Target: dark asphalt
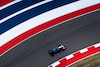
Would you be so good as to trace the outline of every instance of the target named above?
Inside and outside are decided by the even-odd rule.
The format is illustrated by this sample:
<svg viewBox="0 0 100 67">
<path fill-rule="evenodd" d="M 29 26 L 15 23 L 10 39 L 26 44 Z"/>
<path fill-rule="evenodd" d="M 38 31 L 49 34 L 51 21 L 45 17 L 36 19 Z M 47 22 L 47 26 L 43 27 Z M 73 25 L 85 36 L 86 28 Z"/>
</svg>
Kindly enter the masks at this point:
<svg viewBox="0 0 100 67">
<path fill-rule="evenodd" d="M 100 41 L 100 11 L 97 11 L 95 12 L 81 17 L 71 20 L 59 25 L 45 31 L 35 36 L 34 36 L 23 42 L 11 50 L 1 57 L 0 58 L 0 67 L 46 67 L 51 63 L 52 63 L 61 58 L 72 53 L 77 51 L 81 49 L 89 46 Z M 59 45 L 60 44 L 64 44 L 66 46 L 66 50 L 63 52 L 61 52 L 57 54 L 53 57 L 50 56 L 47 51 L 50 49 L 53 49 L 54 47 Z"/>
</svg>

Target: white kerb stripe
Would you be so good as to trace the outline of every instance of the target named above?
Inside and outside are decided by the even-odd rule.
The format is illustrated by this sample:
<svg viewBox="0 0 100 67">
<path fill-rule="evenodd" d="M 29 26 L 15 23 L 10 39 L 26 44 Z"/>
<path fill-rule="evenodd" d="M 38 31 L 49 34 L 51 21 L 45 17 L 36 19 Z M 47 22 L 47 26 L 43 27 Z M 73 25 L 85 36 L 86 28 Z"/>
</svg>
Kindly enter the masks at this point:
<svg viewBox="0 0 100 67">
<path fill-rule="evenodd" d="M 16 0 L 12 2 L 5 5 L 1 7 L 0 6 L 0 10 L 1 10 L 12 5 L 21 1 L 23 0 Z"/>
<path fill-rule="evenodd" d="M 0 23 L 1 23 L 13 17 L 26 11 L 34 8 L 43 4 L 47 3 L 51 1 L 54 1 L 52 0 L 45 0 L 41 2 L 40 2 L 28 7 L 15 13 L 10 15 L 11 16 L 8 16 L 5 18 L 1 20 L 0 19 Z"/>
<path fill-rule="evenodd" d="M 60 64 L 60 62 L 58 61 L 55 62 L 51 65 L 54 67 Z"/>
<path fill-rule="evenodd" d="M 89 49 L 85 48 L 81 50 L 80 49 L 80 53 L 83 53 L 89 51 L 87 50 Z"/>
<path fill-rule="evenodd" d="M 100 43 L 98 43 L 94 45 L 95 48 L 100 47 Z"/>
<path fill-rule="evenodd" d="M 71 54 L 65 57 L 67 60 L 68 60 L 74 57 L 74 56 L 75 55 Z"/>
<path fill-rule="evenodd" d="M 88 5 L 84 3 L 84 2 L 88 2 L 85 0 L 80 0 L 82 1 L 79 1 L 66 5 L 60 7 L 47 12 L 41 14 L 26 21 L 12 28 L 4 33 L 0 35 L 0 46 L 2 46 L 3 45 L 17 36 L 33 28 L 39 25 L 49 21 L 56 18 L 64 15 L 78 10 L 84 7 L 85 8 L 89 6 L 91 6 L 90 2 L 93 4 L 91 5 L 98 4 L 98 0 L 97 1 L 97 2 L 93 0 L 89 0 L 87 1 L 91 1 L 87 3 L 89 4 Z M 82 4 L 83 2 L 84 4 L 80 7 L 77 6 L 81 4 Z"/>
</svg>

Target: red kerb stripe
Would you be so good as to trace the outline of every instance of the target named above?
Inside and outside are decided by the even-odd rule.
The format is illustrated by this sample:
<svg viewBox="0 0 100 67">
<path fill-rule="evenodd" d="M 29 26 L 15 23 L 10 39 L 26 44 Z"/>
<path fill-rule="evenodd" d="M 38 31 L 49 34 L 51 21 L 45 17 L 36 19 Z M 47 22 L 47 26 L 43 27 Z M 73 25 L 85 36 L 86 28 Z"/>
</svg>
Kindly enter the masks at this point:
<svg viewBox="0 0 100 67">
<path fill-rule="evenodd" d="M 0 0 L 0 7 L 1 7 L 13 1 L 16 1 L 14 0 Z"/>
<path fill-rule="evenodd" d="M 62 22 L 70 19 L 78 16 L 84 14 L 95 10 L 100 9 L 100 3 L 95 5 L 79 10 L 68 14 L 67 14 L 63 16 L 57 18 L 45 23 L 38 26 L 30 30 L 29 30 L 26 32 L 20 35 L 8 42 L 2 46 L 0 48 L 0 55 L 1 55 L 8 50 L 17 44 L 31 36 L 35 34 L 48 28 L 57 24 L 58 24 Z"/>
</svg>

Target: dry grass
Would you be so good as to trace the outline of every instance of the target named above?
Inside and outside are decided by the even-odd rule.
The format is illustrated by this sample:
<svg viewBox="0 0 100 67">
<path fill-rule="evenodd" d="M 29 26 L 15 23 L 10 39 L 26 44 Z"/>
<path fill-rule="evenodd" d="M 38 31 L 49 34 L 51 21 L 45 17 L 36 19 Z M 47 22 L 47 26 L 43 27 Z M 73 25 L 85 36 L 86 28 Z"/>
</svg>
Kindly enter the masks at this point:
<svg viewBox="0 0 100 67">
<path fill-rule="evenodd" d="M 96 67 L 100 65 L 100 53 L 97 54 L 92 56 L 91 56 L 80 61 L 68 67 Z"/>
</svg>

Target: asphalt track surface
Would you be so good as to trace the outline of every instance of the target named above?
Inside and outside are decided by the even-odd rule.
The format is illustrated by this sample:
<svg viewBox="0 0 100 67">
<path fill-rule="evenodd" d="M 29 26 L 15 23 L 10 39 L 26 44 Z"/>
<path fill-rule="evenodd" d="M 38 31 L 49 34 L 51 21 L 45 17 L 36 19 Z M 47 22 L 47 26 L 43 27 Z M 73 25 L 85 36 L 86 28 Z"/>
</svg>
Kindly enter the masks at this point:
<svg viewBox="0 0 100 67">
<path fill-rule="evenodd" d="M 12 49 L 4 55 L 1 57 L 0 58 L 0 67 L 46 67 L 50 64 L 58 60 L 63 57 L 79 50 L 86 47 L 91 46 L 91 45 L 100 41 L 100 10 L 95 12 L 94 12 L 81 17 L 79 17 L 61 24 L 49 29 L 34 36 L 33 36 L 27 40 L 21 43 L 17 46 Z M 54 47 L 59 45 L 60 44 L 64 44 L 66 46 L 66 50 L 61 52 L 57 54 L 56 53 L 54 57 L 52 57 L 50 56 L 47 51 L 50 49 L 53 49 Z"/>
</svg>

